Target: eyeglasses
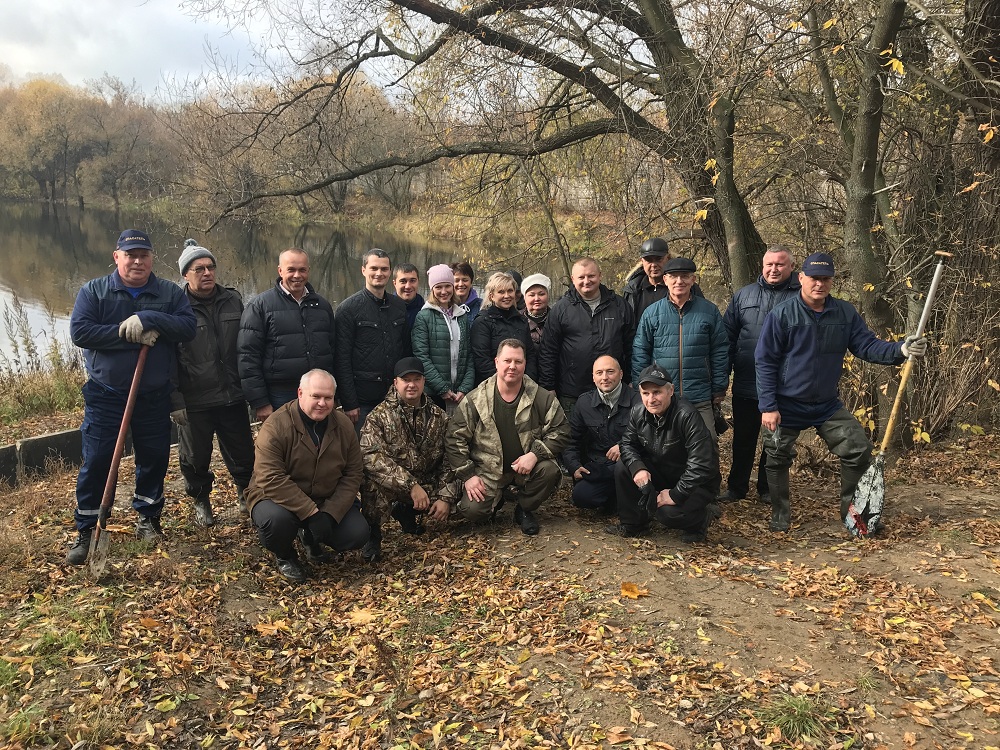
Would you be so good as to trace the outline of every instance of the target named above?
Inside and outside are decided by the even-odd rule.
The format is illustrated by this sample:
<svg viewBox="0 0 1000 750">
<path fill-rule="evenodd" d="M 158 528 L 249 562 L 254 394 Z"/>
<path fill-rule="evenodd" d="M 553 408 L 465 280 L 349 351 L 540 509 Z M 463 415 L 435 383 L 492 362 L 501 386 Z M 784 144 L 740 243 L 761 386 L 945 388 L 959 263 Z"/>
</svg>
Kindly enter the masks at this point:
<svg viewBox="0 0 1000 750">
<path fill-rule="evenodd" d="M 193 272 L 199 276 L 203 275 L 207 272 L 213 272 L 217 269 L 215 263 L 210 265 L 195 267 L 188 269 Z"/>
</svg>

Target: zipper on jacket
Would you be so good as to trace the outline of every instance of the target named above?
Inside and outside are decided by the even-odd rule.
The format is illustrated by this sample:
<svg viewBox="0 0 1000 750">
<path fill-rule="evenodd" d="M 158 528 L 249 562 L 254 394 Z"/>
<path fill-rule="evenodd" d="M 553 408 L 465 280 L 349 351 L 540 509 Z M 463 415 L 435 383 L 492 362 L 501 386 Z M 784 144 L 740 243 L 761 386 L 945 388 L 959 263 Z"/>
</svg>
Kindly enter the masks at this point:
<svg viewBox="0 0 1000 750">
<path fill-rule="evenodd" d="M 678 307 L 679 325 L 679 347 L 678 356 L 679 360 L 678 375 L 678 395 L 683 396 L 683 314 L 683 307 Z"/>
</svg>

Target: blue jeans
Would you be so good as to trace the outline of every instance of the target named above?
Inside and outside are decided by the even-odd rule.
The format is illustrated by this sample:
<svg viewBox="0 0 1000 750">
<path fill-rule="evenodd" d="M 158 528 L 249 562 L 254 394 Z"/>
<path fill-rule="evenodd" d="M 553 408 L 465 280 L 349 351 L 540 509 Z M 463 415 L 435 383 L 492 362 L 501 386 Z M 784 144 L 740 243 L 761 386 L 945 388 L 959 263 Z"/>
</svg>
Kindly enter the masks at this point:
<svg viewBox="0 0 1000 750">
<path fill-rule="evenodd" d="M 84 420 L 81 427 L 83 462 L 78 476 L 76 492 L 77 506 L 75 517 L 77 530 L 95 527 L 127 400 L 125 395 L 116 393 L 89 379 L 82 388 L 85 404 Z M 163 487 L 165 474 L 168 467 L 170 446 L 170 393 L 173 388 L 169 384 L 159 389 L 140 394 L 130 424 L 135 461 L 135 487 L 132 507 L 143 517 L 159 517 L 164 503 Z"/>
<path fill-rule="evenodd" d="M 273 409 L 277 409 L 292 401 L 297 400 L 298 396 L 297 389 L 285 389 L 269 388 L 268 393 L 268 398 Z"/>
</svg>

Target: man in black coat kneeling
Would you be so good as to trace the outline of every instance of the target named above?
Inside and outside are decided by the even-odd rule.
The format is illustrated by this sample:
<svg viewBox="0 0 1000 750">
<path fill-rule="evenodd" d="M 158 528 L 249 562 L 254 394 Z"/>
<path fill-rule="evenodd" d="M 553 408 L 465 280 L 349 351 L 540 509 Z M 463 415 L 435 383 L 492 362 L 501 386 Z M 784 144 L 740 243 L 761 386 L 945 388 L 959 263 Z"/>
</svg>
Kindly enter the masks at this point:
<svg viewBox="0 0 1000 750">
<path fill-rule="evenodd" d="M 623 536 L 637 536 L 645 531 L 653 516 L 665 526 L 681 530 L 683 542 L 693 543 L 705 541 L 708 528 L 721 513 L 714 500 L 720 488 L 721 480 L 717 447 L 697 409 L 684 398 L 674 398 L 674 388 L 668 371 L 654 362 L 643 370 L 638 381 L 642 404 L 632 410 L 627 427 L 620 443 L 621 456 L 615 471 L 615 476 L 620 524 L 608 527 L 607 531 Z"/>
</svg>

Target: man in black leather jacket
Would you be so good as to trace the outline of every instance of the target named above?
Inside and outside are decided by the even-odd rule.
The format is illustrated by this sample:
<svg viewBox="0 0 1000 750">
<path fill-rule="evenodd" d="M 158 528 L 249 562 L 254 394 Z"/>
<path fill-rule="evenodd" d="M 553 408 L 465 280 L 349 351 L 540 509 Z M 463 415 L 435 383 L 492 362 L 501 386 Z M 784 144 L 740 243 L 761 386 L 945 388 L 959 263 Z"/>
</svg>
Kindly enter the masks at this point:
<svg viewBox="0 0 1000 750">
<path fill-rule="evenodd" d="M 638 382 L 643 405 L 634 408 L 621 441 L 621 457 L 615 472 L 620 524 L 606 530 L 622 536 L 635 536 L 644 532 L 653 516 L 665 526 L 682 530 L 682 540 L 689 543 L 705 541 L 708 527 L 722 514 L 714 501 L 721 482 L 717 447 L 698 411 L 684 398 L 674 398 L 672 382 L 666 369 L 655 363 L 642 370 Z"/>
</svg>

